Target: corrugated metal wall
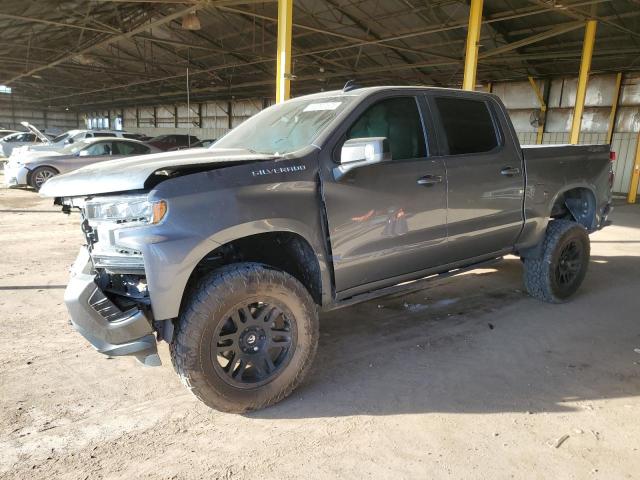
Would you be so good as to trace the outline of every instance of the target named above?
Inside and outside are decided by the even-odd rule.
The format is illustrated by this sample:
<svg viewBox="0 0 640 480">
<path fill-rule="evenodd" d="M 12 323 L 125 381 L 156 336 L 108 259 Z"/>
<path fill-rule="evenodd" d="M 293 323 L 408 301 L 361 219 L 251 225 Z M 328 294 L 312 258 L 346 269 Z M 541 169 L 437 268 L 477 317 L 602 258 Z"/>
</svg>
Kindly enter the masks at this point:
<svg viewBox="0 0 640 480">
<path fill-rule="evenodd" d="M 38 108 L 22 102 L 18 99 L 12 100 L 10 95 L 0 94 L 0 128 L 24 130 L 20 122 L 26 121 L 34 125 L 39 129 L 54 134 L 78 127 L 81 118 L 75 112 L 67 111 L 63 109 Z"/>
<path fill-rule="evenodd" d="M 123 109 L 88 112 L 80 115 L 80 124 L 115 128 L 121 121 L 124 129 L 153 136 L 166 133 L 184 133 L 188 131 L 202 139 L 219 138 L 229 130 L 272 103 L 273 99 L 244 99 L 229 101 L 211 101 L 191 104 L 188 110 L 186 104 L 132 107 Z M 614 190 L 619 193 L 628 193 L 640 123 L 640 74 L 625 74 L 622 81 L 612 141 L 613 149 L 617 153 Z M 575 103 L 577 79 L 573 77 L 562 77 L 545 82 L 538 80 L 538 85 L 547 99 L 548 107 L 542 144 L 567 143 Z M 589 80 L 580 143 L 605 143 L 611 109 L 614 100 L 616 76 L 612 74 L 592 75 Z M 536 142 L 537 120 L 540 116 L 539 101 L 529 82 L 499 82 L 493 84 L 492 91 L 500 97 L 507 107 L 521 143 L 532 144 Z M 43 129 L 62 131 L 78 127 L 77 113 L 61 110 L 27 108 L 17 103 L 12 104 L 10 96 L 0 96 L 0 126 L 16 129 L 20 121 L 28 121 Z"/>
<path fill-rule="evenodd" d="M 627 74 L 623 76 L 612 139 L 612 150 L 616 151 L 614 193 L 628 193 L 640 125 L 640 74 Z M 579 143 L 606 143 L 611 109 L 614 101 L 616 74 L 590 76 Z M 544 85 L 541 81 L 537 83 L 548 98 L 548 109 L 542 143 L 547 144 L 559 144 L 568 143 L 576 95 L 577 78 L 557 78 L 548 83 L 549 92 L 544 91 Z M 500 97 L 507 107 L 522 144 L 536 144 L 537 125 L 534 120 L 539 116 L 540 104 L 529 82 L 506 82 L 494 84 L 492 91 Z"/>
</svg>

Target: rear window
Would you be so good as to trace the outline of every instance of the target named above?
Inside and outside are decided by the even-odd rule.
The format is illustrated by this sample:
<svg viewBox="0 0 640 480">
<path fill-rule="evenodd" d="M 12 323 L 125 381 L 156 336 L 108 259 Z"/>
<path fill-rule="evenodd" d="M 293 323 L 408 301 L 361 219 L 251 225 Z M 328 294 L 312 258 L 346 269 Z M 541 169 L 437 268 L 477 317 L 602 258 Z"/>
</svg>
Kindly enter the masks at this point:
<svg viewBox="0 0 640 480">
<path fill-rule="evenodd" d="M 480 153 L 491 151 L 499 144 L 494 124 L 487 103 L 483 101 L 448 97 L 436 97 L 435 102 L 440 115 L 440 119 L 446 138 L 446 143 L 449 155 L 454 155 Z"/>
</svg>

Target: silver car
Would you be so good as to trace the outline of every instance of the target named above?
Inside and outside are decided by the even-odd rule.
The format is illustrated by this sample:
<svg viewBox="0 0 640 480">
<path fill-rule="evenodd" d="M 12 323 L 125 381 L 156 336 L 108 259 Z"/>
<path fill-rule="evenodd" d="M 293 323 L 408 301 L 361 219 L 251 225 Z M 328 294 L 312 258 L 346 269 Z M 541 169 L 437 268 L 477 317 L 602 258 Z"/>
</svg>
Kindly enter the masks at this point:
<svg viewBox="0 0 640 480">
<path fill-rule="evenodd" d="M 87 138 L 102 137 L 133 138 L 127 135 L 133 135 L 123 131 L 107 130 L 96 130 L 74 129 L 66 132 L 55 137 L 48 143 L 40 143 L 24 145 L 13 149 L 11 156 L 16 157 L 22 157 L 37 156 L 43 151 L 59 151 L 68 145 Z M 37 128 L 24 122 L 23 125 L 36 135 L 41 133 Z"/>
<path fill-rule="evenodd" d="M 7 187 L 30 186 L 38 190 L 47 180 L 56 175 L 69 172 L 88 165 L 121 157 L 154 153 L 160 153 L 159 149 L 136 140 L 117 138 L 89 138 L 73 143 L 58 151 L 43 151 L 38 155 L 32 155 L 27 158 L 21 157 L 11 157 L 5 167 L 5 183 Z"/>
<path fill-rule="evenodd" d="M 49 143 L 49 139 L 44 135 L 41 137 L 32 132 L 18 132 L 16 133 L 10 134 L 4 137 L 0 141 L 0 156 L 9 157 L 15 148 L 26 145 L 41 144 Z"/>
</svg>

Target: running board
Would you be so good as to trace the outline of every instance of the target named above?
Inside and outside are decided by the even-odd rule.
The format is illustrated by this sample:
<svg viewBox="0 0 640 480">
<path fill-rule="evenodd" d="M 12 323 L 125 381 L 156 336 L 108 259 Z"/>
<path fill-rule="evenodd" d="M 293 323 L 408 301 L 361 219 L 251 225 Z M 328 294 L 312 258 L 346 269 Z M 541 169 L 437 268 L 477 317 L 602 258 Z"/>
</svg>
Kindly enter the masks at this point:
<svg viewBox="0 0 640 480">
<path fill-rule="evenodd" d="M 504 257 L 497 257 L 463 267 L 450 270 L 445 272 L 433 274 L 428 276 L 375 290 L 357 295 L 338 301 L 332 305 L 322 310 L 329 311 L 350 306 L 377 298 L 402 292 L 409 293 L 423 289 L 429 283 L 435 280 L 450 277 L 473 270 L 493 265 L 501 261 Z"/>
</svg>

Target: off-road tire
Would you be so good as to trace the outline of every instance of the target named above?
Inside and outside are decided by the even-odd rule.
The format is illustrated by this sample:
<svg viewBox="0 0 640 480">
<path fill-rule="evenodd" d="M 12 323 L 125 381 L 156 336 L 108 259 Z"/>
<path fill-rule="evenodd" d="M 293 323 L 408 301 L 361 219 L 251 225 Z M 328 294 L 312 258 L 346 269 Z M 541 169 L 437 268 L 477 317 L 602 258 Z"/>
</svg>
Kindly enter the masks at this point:
<svg viewBox="0 0 640 480">
<path fill-rule="evenodd" d="M 524 258 L 524 282 L 526 290 L 531 296 L 548 303 L 562 303 L 566 301 L 577 291 L 585 277 L 588 267 L 590 252 L 590 243 L 588 234 L 584 226 L 570 220 L 554 220 L 549 223 L 543 243 L 540 258 Z M 563 253 L 567 248 L 571 248 L 572 242 L 581 253 L 579 259 L 573 262 L 577 267 L 577 271 L 570 282 L 563 285 L 559 278 L 559 270 Z"/>
<path fill-rule="evenodd" d="M 42 175 L 46 175 L 48 176 L 47 180 L 54 176 L 58 175 L 58 171 L 51 167 L 45 166 L 41 166 L 43 167 L 38 167 L 30 174 L 29 181 L 31 187 L 38 191 L 39 191 L 44 182 L 38 185 L 37 180 L 38 176 Z"/>
<path fill-rule="evenodd" d="M 318 310 L 309 293 L 301 283 L 291 275 L 257 263 L 240 263 L 223 267 L 204 277 L 192 291 L 179 318 L 175 334 L 170 346 L 172 362 L 176 371 L 187 388 L 206 405 L 217 410 L 232 413 L 241 413 L 268 407 L 287 397 L 303 380 L 310 370 L 317 348 L 319 333 Z M 296 333 L 291 340 L 294 349 L 289 361 L 275 377 L 266 384 L 252 388 L 238 388 L 228 383 L 214 365 L 211 357 L 215 332 L 226 312 L 245 301 L 250 302 L 257 299 L 262 302 L 279 302 L 291 313 L 294 320 Z"/>
</svg>

